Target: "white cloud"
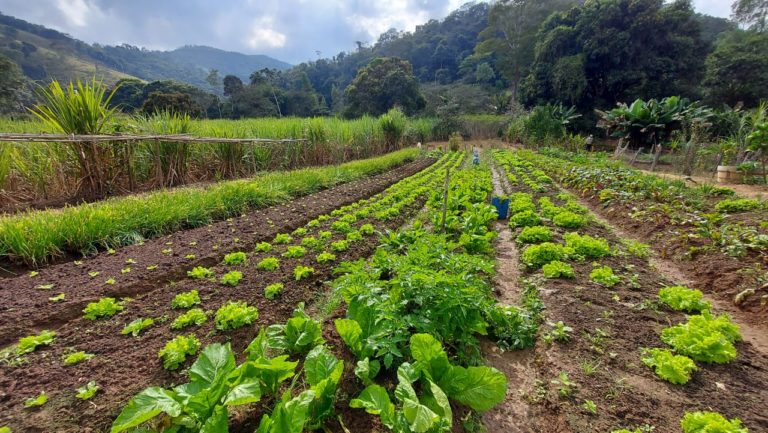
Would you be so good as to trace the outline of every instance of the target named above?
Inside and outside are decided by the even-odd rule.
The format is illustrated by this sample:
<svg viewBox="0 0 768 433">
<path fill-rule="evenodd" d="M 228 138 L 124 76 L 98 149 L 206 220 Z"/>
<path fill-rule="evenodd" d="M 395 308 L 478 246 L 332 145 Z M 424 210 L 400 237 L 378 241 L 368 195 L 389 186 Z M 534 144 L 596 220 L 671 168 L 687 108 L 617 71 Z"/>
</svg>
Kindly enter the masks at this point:
<svg viewBox="0 0 768 433">
<path fill-rule="evenodd" d="M 70 23 L 78 27 L 86 27 L 92 16 L 100 14 L 98 7 L 93 7 L 84 0 L 57 0 L 57 7 Z"/>
<path fill-rule="evenodd" d="M 269 17 L 263 17 L 254 21 L 251 27 L 250 34 L 246 40 L 246 43 L 251 49 L 278 48 L 285 46 L 287 39 L 286 35 L 274 29 L 274 20 Z"/>
<path fill-rule="evenodd" d="M 732 0 L 694 0 L 694 6 L 696 11 L 702 13 L 714 16 L 726 18 L 730 16 Z"/>
</svg>

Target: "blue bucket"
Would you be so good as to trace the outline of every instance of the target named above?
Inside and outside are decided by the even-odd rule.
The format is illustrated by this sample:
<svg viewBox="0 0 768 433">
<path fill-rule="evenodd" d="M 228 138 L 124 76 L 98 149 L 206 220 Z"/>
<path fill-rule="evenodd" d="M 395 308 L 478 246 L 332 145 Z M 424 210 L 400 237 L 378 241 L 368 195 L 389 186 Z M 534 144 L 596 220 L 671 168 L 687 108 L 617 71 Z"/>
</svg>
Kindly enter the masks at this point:
<svg viewBox="0 0 768 433">
<path fill-rule="evenodd" d="M 508 198 L 502 199 L 498 197 L 493 197 L 491 203 L 496 209 L 498 214 L 498 219 L 506 219 L 509 211 L 509 207 L 510 201 Z"/>
</svg>

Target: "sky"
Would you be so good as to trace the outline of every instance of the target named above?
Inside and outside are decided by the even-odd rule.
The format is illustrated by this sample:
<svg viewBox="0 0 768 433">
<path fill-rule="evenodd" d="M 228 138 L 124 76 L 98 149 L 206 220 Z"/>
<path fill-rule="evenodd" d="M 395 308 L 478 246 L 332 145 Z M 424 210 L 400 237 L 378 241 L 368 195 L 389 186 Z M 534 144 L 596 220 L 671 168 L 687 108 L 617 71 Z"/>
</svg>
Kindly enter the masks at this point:
<svg viewBox="0 0 768 433">
<path fill-rule="evenodd" d="M 391 28 L 410 31 L 430 19 L 440 19 L 459 7 L 466 0 L 188 0 L 2 0 L 0 12 L 61 31 L 86 42 L 108 45 L 129 44 L 150 49 L 167 50 L 186 45 L 203 45 L 250 54 L 265 54 L 293 64 L 319 57 L 331 57 L 342 51 L 352 51 L 356 41 L 375 42 L 380 34 Z M 729 15 L 731 0 L 694 0 L 696 11 L 725 18 Z"/>
</svg>

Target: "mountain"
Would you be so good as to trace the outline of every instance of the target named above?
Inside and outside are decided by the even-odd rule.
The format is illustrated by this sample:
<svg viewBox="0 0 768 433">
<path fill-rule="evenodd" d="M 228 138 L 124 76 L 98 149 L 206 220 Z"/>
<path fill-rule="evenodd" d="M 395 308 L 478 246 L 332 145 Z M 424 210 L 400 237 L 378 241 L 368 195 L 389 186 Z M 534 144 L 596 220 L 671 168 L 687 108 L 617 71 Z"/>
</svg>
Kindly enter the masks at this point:
<svg viewBox="0 0 768 433">
<path fill-rule="evenodd" d="M 54 78 L 64 82 L 77 78 L 86 78 L 96 75 L 109 84 L 123 78 L 138 78 L 144 80 L 174 80 L 194 85 L 207 90 L 211 90 L 206 78 L 211 69 L 218 69 L 220 78 L 231 73 L 246 81 L 252 72 L 265 68 L 286 70 L 292 65 L 264 55 L 248 55 L 205 46 L 186 46 L 170 51 L 154 51 L 125 44 L 119 46 L 91 45 L 60 32 L 0 13 L 0 52 L 18 64 L 26 76 L 33 80 L 49 80 Z"/>
</svg>

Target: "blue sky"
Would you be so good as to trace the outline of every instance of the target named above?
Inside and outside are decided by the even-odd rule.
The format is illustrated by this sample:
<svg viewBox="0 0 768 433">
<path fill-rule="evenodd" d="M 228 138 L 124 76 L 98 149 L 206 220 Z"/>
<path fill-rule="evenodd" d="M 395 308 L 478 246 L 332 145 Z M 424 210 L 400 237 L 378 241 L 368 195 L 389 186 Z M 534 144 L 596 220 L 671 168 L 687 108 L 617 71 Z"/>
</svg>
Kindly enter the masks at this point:
<svg viewBox="0 0 768 433">
<path fill-rule="evenodd" d="M 115 45 L 124 43 L 154 49 L 172 49 L 186 44 L 205 45 L 252 54 L 266 54 L 291 63 L 317 58 L 318 52 L 324 58 L 355 48 L 355 41 L 371 42 L 376 40 L 379 34 L 392 27 L 409 31 L 432 18 L 442 18 L 462 4 L 462 0 L 174 0 L 2 0 L 0 12 L 62 31 L 87 42 Z M 730 11 L 731 0 L 693 0 L 697 11 L 726 18 Z"/>
</svg>

